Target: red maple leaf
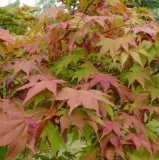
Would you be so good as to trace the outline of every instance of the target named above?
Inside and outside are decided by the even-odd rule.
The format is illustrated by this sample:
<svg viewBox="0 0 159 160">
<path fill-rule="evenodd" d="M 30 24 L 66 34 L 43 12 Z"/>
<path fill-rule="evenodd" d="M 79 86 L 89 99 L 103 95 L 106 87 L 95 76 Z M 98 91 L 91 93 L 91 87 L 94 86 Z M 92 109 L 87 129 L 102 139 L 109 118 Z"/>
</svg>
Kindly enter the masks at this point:
<svg viewBox="0 0 159 160">
<path fill-rule="evenodd" d="M 14 73 L 13 78 L 18 72 L 22 71 L 26 73 L 28 77 L 28 75 L 29 75 L 32 70 L 33 72 L 33 70 L 38 72 L 41 73 L 41 72 L 38 66 L 37 67 L 37 63 L 33 60 L 22 60 L 20 61 L 16 61 L 14 65 L 13 64 L 13 69 Z"/>
<path fill-rule="evenodd" d="M 131 116 L 125 113 L 120 113 L 122 114 L 118 117 L 119 119 L 124 121 L 123 125 L 124 129 L 126 129 L 130 127 L 132 125 L 134 125 L 136 130 L 137 134 L 144 133 L 146 132 L 145 126 L 144 125 L 140 119 L 136 116 L 135 115 Z"/>
<path fill-rule="evenodd" d="M 144 138 L 143 134 L 138 134 L 138 135 L 130 133 L 129 133 L 127 137 L 127 140 L 131 141 L 130 140 L 134 143 L 134 144 L 137 150 L 142 146 L 146 148 L 148 152 L 152 155 L 152 148 L 150 142 Z"/>
<path fill-rule="evenodd" d="M 38 79 L 35 79 L 35 80 L 19 88 L 18 87 L 18 91 L 26 89 L 30 89 L 29 90 L 25 99 L 23 103 L 23 104 L 25 103 L 33 97 L 42 91 L 46 89 L 53 93 L 55 96 L 56 94 L 57 88 L 57 84 L 61 84 L 65 82 L 66 81 L 60 80 L 45 80 L 38 82 Z"/>
<path fill-rule="evenodd" d="M 76 39 L 78 37 L 83 37 L 84 38 L 85 37 L 85 33 L 84 33 L 86 29 L 89 25 L 89 23 L 85 23 L 87 24 L 84 24 L 82 28 L 72 36 L 72 37 L 68 43 L 68 47 L 70 52 L 72 52 L 73 47 Z"/>
<path fill-rule="evenodd" d="M 91 81 L 89 82 L 90 88 L 91 88 L 97 85 L 98 84 L 100 84 L 102 86 L 103 90 L 106 90 L 112 86 L 113 87 L 116 89 L 121 99 L 121 101 L 122 103 L 126 101 L 127 99 L 127 98 L 132 101 L 133 101 L 133 99 L 132 95 L 129 91 L 128 88 L 121 84 L 117 78 L 116 77 L 109 74 L 97 74 L 93 75 L 90 77 Z"/>
<path fill-rule="evenodd" d="M 88 116 L 90 115 L 85 114 L 87 113 L 81 110 L 73 110 L 71 116 L 70 116 L 67 114 L 63 115 L 60 119 L 61 132 L 62 134 L 65 130 L 66 129 L 70 128 L 68 127 L 72 125 L 73 125 L 77 127 L 82 134 L 83 130 L 83 129 L 86 124 L 90 125 L 94 130 L 96 134 L 98 130 L 97 123 L 90 117 Z"/>
<path fill-rule="evenodd" d="M 85 16 L 85 18 L 84 18 L 86 22 L 92 23 L 94 21 L 97 23 L 105 29 L 107 29 L 108 31 L 109 28 L 107 24 L 104 22 L 107 20 L 111 22 L 113 22 L 113 19 L 115 18 L 108 16 Z"/>
<path fill-rule="evenodd" d="M 57 95 L 56 100 L 67 100 L 67 104 L 71 107 L 70 108 L 69 114 L 77 107 L 81 105 L 82 105 L 86 108 L 89 109 L 97 110 L 96 111 L 99 116 L 99 104 L 98 102 L 100 101 L 110 105 L 114 106 L 109 100 L 105 98 L 103 93 L 96 90 L 77 90 L 70 88 L 66 88 L 68 87 L 64 88 L 63 88 L 61 92 Z"/>
<path fill-rule="evenodd" d="M 115 155 L 115 151 L 114 147 L 108 147 L 106 150 L 106 156 L 108 160 L 114 160 Z"/>
<path fill-rule="evenodd" d="M 44 60 L 48 62 L 49 62 L 49 57 L 46 55 L 33 55 L 32 54 L 31 59 L 39 64 L 42 64 L 40 63 Z"/>
<path fill-rule="evenodd" d="M 103 129 L 101 139 L 105 136 L 109 134 L 109 133 L 113 131 L 116 135 L 120 137 L 121 135 L 121 130 L 122 126 L 118 123 L 117 122 L 113 122 L 106 120 L 104 122 L 104 126 L 102 126 Z"/>
<path fill-rule="evenodd" d="M 4 146 L 8 145 L 8 153 L 6 159 L 6 160 L 10 160 L 14 159 L 17 155 L 18 154 L 23 151 L 28 141 L 28 136 L 32 136 L 35 134 L 38 127 L 38 123 L 29 117 L 26 117 L 24 111 L 20 108 L 13 105 L 8 106 L 8 103 L 13 104 L 15 103 L 10 102 L 7 100 L 3 100 L 3 103 L 4 105 L 6 101 L 6 106 L 3 106 L 3 109 L 1 113 L 0 114 L 0 129 L 1 127 L 0 134 L 0 146 Z M 7 105 L 7 109 L 6 107 Z"/>
<path fill-rule="evenodd" d="M 151 36 L 155 36 L 157 33 L 157 31 L 156 31 L 150 27 L 148 26 L 142 25 L 144 26 L 137 26 L 132 29 L 133 30 L 135 34 L 140 33 L 149 34 Z"/>
<path fill-rule="evenodd" d="M 9 34 L 8 30 L 0 29 L 0 40 L 7 42 L 13 42 L 13 36 L 12 38 L 11 34 Z"/>
<path fill-rule="evenodd" d="M 24 50 L 30 54 L 35 53 L 38 49 L 39 41 L 35 41 L 35 42 L 28 44 L 24 45 L 23 48 Z"/>
<path fill-rule="evenodd" d="M 121 137 L 122 135 L 121 131 L 122 127 L 119 123 L 115 122 L 107 121 L 109 120 L 104 120 L 104 126 L 103 124 L 100 128 L 101 131 L 102 129 L 102 134 L 100 142 L 101 154 L 104 155 L 105 155 L 105 153 L 109 147 L 113 147 L 114 148 L 114 152 L 118 154 L 119 155 L 124 158 L 124 154 L 122 150 L 121 141 Z M 110 134 L 111 133 L 113 134 Z"/>
<path fill-rule="evenodd" d="M 146 106 L 142 109 L 144 110 L 148 110 L 150 113 L 150 115 L 151 117 L 154 112 L 159 113 L 159 107 L 150 106 Z"/>
</svg>

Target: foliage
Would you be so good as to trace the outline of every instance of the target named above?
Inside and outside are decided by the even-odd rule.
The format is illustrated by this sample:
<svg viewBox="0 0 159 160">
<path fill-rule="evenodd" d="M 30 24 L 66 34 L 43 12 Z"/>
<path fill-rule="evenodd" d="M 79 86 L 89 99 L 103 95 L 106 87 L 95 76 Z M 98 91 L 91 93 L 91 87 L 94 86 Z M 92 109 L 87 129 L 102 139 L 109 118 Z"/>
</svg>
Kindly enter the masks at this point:
<svg viewBox="0 0 159 160">
<path fill-rule="evenodd" d="M 142 0 L 141 3 L 142 5 L 151 9 L 158 8 L 159 8 L 159 0 L 150 0 L 152 1 L 148 0 Z"/>
<path fill-rule="evenodd" d="M 102 160 L 107 159 L 109 160 L 140 159 L 142 154 L 143 159 L 159 159 L 159 92 L 159 79 L 158 75 L 159 71 L 158 63 L 159 57 L 159 28 L 152 13 L 147 8 L 127 8 L 122 2 L 117 0 L 111 1 L 98 0 L 90 1 L 80 0 L 78 4 L 73 3 L 73 1 L 66 0 L 67 10 L 62 7 L 50 8 L 39 17 L 39 21 L 27 32 L 23 35 L 10 34 L 7 30 L 0 29 L 0 60 L 1 64 L 0 69 L 1 73 L 0 80 L 0 124 L 1 128 L 0 133 L 0 151 L 4 157 L 7 151 L 6 160 L 21 159 L 46 159 L 54 160 L 58 159 L 67 160 L 79 159 L 84 160 Z M 79 145 L 77 148 L 68 150 L 74 143 Z"/>
<path fill-rule="evenodd" d="M 148 0 L 142 0 L 142 1 L 141 5 L 150 9 L 155 15 L 157 20 L 159 21 L 159 0 L 150 0 L 152 1 Z"/>
<path fill-rule="evenodd" d="M 153 9 L 152 10 L 152 11 L 154 14 L 158 22 L 159 22 L 159 8 L 155 8 Z"/>
<path fill-rule="evenodd" d="M 58 1 L 56 0 L 46 0 L 48 1 L 44 0 L 36 0 L 36 5 L 40 7 L 42 11 L 50 7 L 54 7 L 57 6 Z"/>
<path fill-rule="evenodd" d="M 157 19 L 158 21 L 159 19 L 159 10 L 158 12 L 159 8 L 159 0 L 141 0 L 141 3 L 137 2 L 139 1 L 134 0 L 132 1 L 130 0 L 127 4 L 127 6 L 132 7 L 139 7 L 139 6 L 148 8 L 149 9 L 154 13 Z"/>
<path fill-rule="evenodd" d="M 25 33 L 37 20 L 35 13 L 37 10 L 37 8 L 26 6 L 24 6 L 20 7 L 18 1 L 5 7 L 1 7 L 0 10 L 0 28 L 7 29 L 11 32 L 14 33 L 21 35 Z"/>
<path fill-rule="evenodd" d="M 131 6 L 135 6 L 133 7 L 138 6 L 146 7 L 150 9 L 158 8 L 159 6 L 159 1 L 157 0 L 139 0 L 141 1 L 135 0 L 128 0 L 127 4 Z"/>
<path fill-rule="evenodd" d="M 11 7 L 20 7 L 20 0 L 16 0 L 15 2 L 11 3 L 10 3 L 6 6 Z"/>
</svg>

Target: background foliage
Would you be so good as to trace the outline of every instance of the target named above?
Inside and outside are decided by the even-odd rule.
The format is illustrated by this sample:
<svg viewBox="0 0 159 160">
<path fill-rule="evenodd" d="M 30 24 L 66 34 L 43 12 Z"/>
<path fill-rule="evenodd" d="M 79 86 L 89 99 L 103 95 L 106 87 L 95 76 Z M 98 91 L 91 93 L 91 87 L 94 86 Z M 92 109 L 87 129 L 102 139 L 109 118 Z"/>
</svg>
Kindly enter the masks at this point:
<svg viewBox="0 0 159 160">
<path fill-rule="evenodd" d="M 57 0 L 46 0 L 48 1 L 44 0 L 36 0 L 36 5 L 39 6 L 42 11 L 46 9 L 46 8 L 53 7 L 57 6 L 58 2 Z"/>
<path fill-rule="evenodd" d="M 0 7 L 0 28 L 7 29 L 11 32 L 14 33 L 19 34 L 23 34 L 34 24 L 32 23 L 36 23 L 37 19 L 36 14 L 37 8 L 33 7 L 25 6 L 20 7 L 20 3 L 18 0 L 14 3 L 12 3 L 5 7 Z"/>
<path fill-rule="evenodd" d="M 141 0 L 141 3 L 138 3 L 140 2 L 135 0 L 133 1 L 129 1 L 128 6 L 131 7 L 139 7 L 140 6 L 145 7 L 151 10 L 155 15 L 158 21 L 159 19 L 159 0 Z"/>
</svg>

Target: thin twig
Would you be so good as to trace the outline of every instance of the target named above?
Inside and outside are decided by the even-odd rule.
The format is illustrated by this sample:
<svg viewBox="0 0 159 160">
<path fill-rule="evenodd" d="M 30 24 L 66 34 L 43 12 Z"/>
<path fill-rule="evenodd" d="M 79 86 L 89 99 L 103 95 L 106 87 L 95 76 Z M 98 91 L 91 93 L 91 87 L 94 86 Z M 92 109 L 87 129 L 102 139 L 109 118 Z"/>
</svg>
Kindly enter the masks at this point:
<svg viewBox="0 0 159 160">
<path fill-rule="evenodd" d="M 84 15 L 86 13 L 89 8 L 93 3 L 95 0 L 92 0 L 88 5 L 84 12 Z"/>
<path fill-rule="evenodd" d="M 73 12 L 75 10 L 76 6 L 76 0 L 74 0 L 73 5 Z"/>
</svg>

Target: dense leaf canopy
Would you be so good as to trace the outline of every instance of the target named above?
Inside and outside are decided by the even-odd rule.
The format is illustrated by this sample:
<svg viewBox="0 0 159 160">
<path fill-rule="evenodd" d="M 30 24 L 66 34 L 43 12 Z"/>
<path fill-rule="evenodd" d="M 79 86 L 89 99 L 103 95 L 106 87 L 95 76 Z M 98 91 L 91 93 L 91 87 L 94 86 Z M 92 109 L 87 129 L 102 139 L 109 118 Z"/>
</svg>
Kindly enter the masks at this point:
<svg viewBox="0 0 159 160">
<path fill-rule="evenodd" d="M 5 156 L 4 152 L 6 148 L 8 149 L 6 157 L 7 160 L 13 160 L 19 155 L 19 159 L 35 159 L 86 160 L 122 160 L 126 159 L 131 160 L 146 159 L 146 160 L 159 159 L 159 66 L 159 26 L 155 19 L 153 14 L 147 9 L 142 7 L 136 8 L 129 8 L 125 6 L 126 1 L 114 0 L 83 0 L 78 1 L 64 0 L 65 7 L 48 8 L 39 17 L 38 21 L 27 31 L 22 35 L 11 34 L 6 30 L 0 28 L 0 97 L 0 147 L 0 152 L 3 157 Z M 76 148 L 70 149 L 73 144 L 76 144 Z M 5 9 L 9 12 L 8 8 L 3 8 Z"/>
<path fill-rule="evenodd" d="M 36 14 L 35 13 L 37 10 L 38 9 L 34 7 L 24 6 L 20 7 L 19 4 L 13 3 L 15 4 L 9 4 L 8 6 L 4 7 L 0 7 L 0 28 L 7 29 L 11 32 L 13 33 L 20 34 L 24 34 L 37 20 Z"/>
</svg>

